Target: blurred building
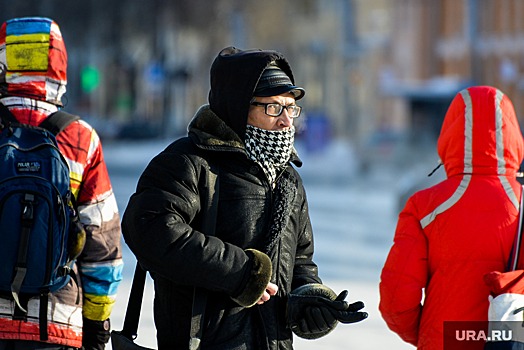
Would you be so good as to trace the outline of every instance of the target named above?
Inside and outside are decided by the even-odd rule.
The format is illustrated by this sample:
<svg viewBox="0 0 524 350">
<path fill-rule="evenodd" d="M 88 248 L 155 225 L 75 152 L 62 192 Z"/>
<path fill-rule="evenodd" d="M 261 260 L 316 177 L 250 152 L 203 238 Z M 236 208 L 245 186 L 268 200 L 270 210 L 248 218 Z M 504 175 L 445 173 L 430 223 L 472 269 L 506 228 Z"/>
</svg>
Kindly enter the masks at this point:
<svg viewBox="0 0 524 350">
<path fill-rule="evenodd" d="M 513 100 L 518 114 L 522 121 L 524 102 L 523 77 L 524 25 L 520 20 L 524 14 L 524 2 L 517 0 L 396 0 L 392 12 L 393 21 L 391 41 L 393 48 L 385 61 L 393 67 L 391 75 L 381 82 L 381 91 L 387 96 L 396 96 L 406 104 L 411 126 L 416 129 L 422 126 L 433 133 L 438 132 L 447 105 L 459 89 L 472 84 L 485 85 L 493 85 L 499 88 Z"/>
<path fill-rule="evenodd" d="M 520 0 L 187 0 L 85 0 L 80 2 L 52 0 L 25 0 L 0 3 L 0 21 L 16 16 L 39 15 L 52 17 L 60 24 L 69 52 L 68 107 L 86 115 L 109 136 L 123 133 L 132 137 L 179 134 L 183 132 L 194 111 L 207 100 L 209 85 L 209 66 L 220 49 L 232 45 L 243 48 L 257 47 L 282 51 L 290 60 L 298 83 L 306 87 L 307 95 L 303 102 L 310 127 L 328 128 L 330 136 L 351 139 L 357 149 L 376 147 L 389 157 L 399 142 L 407 140 L 414 143 L 433 142 L 450 99 L 462 88 L 471 84 L 494 84 L 511 97 L 520 117 L 524 104 L 522 76 L 524 43 L 524 26 L 519 19 L 524 16 L 524 2 Z"/>
</svg>

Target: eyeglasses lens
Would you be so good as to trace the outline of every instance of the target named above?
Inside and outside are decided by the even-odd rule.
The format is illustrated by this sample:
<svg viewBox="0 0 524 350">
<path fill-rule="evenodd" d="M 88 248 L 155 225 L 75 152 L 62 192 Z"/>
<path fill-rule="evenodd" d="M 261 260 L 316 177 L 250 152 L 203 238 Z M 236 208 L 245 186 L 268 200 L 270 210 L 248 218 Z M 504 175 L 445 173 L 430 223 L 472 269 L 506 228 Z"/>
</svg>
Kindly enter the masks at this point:
<svg viewBox="0 0 524 350">
<path fill-rule="evenodd" d="M 293 118 L 297 118 L 300 115 L 301 107 L 294 105 L 292 105 L 287 107 L 288 114 Z"/>
<path fill-rule="evenodd" d="M 266 105 L 266 114 L 270 115 L 271 116 L 280 116 L 283 110 L 284 106 L 283 106 L 279 104 L 270 104 Z M 286 106 L 287 112 L 290 117 L 295 118 L 299 116 L 301 108 L 299 106 L 293 105 L 289 105 L 291 106 Z"/>
<path fill-rule="evenodd" d="M 282 105 L 278 104 L 267 104 L 266 107 L 266 114 L 270 115 L 271 116 L 278 116 L 281 114 L 283 107 Z"/>
</svg>

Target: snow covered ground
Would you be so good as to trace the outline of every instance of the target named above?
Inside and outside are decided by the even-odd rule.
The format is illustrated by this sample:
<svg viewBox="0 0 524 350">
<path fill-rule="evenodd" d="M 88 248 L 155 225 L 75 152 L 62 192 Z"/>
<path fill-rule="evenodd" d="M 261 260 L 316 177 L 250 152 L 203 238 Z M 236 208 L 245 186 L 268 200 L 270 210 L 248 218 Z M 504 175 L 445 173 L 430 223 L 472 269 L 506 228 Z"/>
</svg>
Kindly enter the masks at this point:
<svg viewBox="0 0 524 350">
<path fill-rule="evenodd" d="M 308 154 L 297 147 L 305 166 L 299 170 L 304 179 L 310 207 L 310 213 L 316 241 L 315 259 L 324 282 L 338 293 L 344 289 L 349 290 L 349 301 L 363 300 L 370 318 L 357 324 L 340 325 L 326 337 L 313 341 L 303 340 L 295 337 L 295 348 L 299 350 L 320 349 L 346 349 L 361 350 L 386 348 L 391 350 L 414 349 L 389 330 L 383 321 L 378 310 L 378 286 L 380 272 L 391 244 L 398 213 L 397 186 L 399 179 L 392 169 L 385 166 L 383 171 L 375 169 L 364 174 L 358 172 L 356 158 L 346 142 L 335 142 L 319 154 Z M 150 159 L 167 145 L 168 141 L 132 143 L 113 142 L 104 144 L 105 155 L 121 212 L 125 209 L 129 197 L 134 191 L 138 177 Z M 134 256 L 124 246 L 124 280 L 119 290 L 119 296 L 112 318 L 112 329 L 121 330 L 135 264 Z M 150 279 L 146 288 L 137 343 L 152 348 L 156 348 L 155 331 L 152 316 L 152 287 Z"/>
</svg>

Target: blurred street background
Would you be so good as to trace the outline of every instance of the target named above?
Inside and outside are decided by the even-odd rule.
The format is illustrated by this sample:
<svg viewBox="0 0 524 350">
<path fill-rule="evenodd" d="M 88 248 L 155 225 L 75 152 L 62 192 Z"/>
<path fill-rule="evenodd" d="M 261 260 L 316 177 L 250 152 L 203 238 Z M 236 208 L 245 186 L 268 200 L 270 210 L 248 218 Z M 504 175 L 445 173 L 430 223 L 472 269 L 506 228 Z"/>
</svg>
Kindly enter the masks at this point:
<svg viewBox="0 0 524 350">
<path fill-rule="evenodd" d="M 524 107 L 524 81 L 521 76 L 524 63 L 524 2 L 517 0 L 179 0 L 94 0 L 72 1 L 47 0 L 0 1 L 0 21 L 19 16 L 38 15 L 53 17 L 61 27 L 69 55 L 67 108 L 87 118 L 105 139 L 145 139 L 176 136 L 183 133 L 195 110 L 208 99 L 210 64 L 219 51 L 226 46 L 280 50 L 289 59 L 298 83 L 307 89 L 307 97 L 302 101 L 305 113 L 301 137 L 305 139 L 308 153 L 320 151 L 333 139 L 347 139 L 360 156 L 359 166 L 363 170 L 385 158 L 404 165 L 408 160 L 403 148 L 432 147 L 445 111 L 452 97 L 461 89 L 472 84 L 494 84 L 511 98 L 518 112 Z"/>
<path fill-rule="evenodd" d="M 0 2 L 0 21 L 22 16 L 48 16 L 60 25 L 68 51 L 69 60 L 66 110 L 80 115 L 94 126 L 101 136 L 119 206 L 122 212 L 141 172 L 151 158 L 173 140 L 185 134 L 187 125 L 197 108 L 206 102 L 209 88 L 209 68 L 214 58 L 223 47 L 276 49 L 290 60 L 297 84 L 307 89 L 306 97 L 300 101 L 304 111 L 296 143 L 305 166 L 300 169 L 308 192 L 312 222 L 316 236 L 316 258 L 323 280 L 337 291 L 348 289 L 350 299 L 365 300 L 370 319 L 355 325 L 341 325 L 329 336 L 314 342 L 297 340 L 296 349 L 412 349 L 387 329 L 377 310 L 379 273 L 392 241 L 397 217 L 408 196 L 418 189 L 433 184 L 445 176 L 442 168 L 430 178 L 426 176 L 437 164 L 436 141 L 446 109 L 455 94 L 468 85 L 494 85 L 513 100 L 520 123 L 524 118 L 524 1 L 518 0 L 130 0 L 25 0 Z M 125 249 L 125 277 L 113 319 L 113 328 L 120 329 L 135 261 L 131 253 Z M 154 327 L 149 313 L 153 291 L 148 289 L 139 339 L 143 345 L 154 346 Z"/>
</svg>

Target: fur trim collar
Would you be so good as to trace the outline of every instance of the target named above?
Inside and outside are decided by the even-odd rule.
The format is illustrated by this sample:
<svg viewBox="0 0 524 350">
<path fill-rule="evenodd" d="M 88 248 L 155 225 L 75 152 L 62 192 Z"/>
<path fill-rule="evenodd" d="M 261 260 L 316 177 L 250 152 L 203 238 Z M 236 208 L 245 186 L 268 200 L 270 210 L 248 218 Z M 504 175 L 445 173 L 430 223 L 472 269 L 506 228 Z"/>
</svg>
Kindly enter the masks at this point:
<svg viewBox="0 0 524 350">
<path fill-rule="evenodd" d="M 198 143 L 204 146 L 222 146 L 238 148 L 244 148 L 244 143 L 232 129 L 210 109 L 209 105 L 202 105 L 188 125 L 188 134 L 196 139 Z"/>
</svg>

